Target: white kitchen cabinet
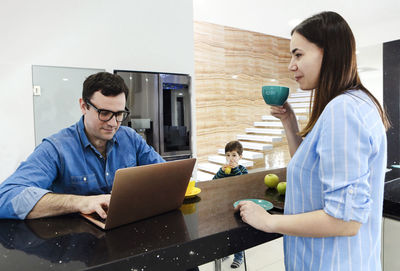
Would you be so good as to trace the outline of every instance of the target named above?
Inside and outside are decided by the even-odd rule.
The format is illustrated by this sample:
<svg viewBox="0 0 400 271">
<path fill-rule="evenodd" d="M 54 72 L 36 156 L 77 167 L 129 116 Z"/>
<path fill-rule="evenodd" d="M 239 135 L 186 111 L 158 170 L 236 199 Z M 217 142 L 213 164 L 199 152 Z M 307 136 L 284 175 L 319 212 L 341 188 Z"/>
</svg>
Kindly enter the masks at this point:
<svg viewBox="0 0 400 271">
<path fill-rule="evenodd" d="M 383 221 L 383 262 L 382 260 L 383 266 L 383 271 L 396 271 L 400 270 L 400 255 L 399 251 L 400 241 L 400 221 L 394 220 L 395 219 L 384 218 Z"/>
</svg>

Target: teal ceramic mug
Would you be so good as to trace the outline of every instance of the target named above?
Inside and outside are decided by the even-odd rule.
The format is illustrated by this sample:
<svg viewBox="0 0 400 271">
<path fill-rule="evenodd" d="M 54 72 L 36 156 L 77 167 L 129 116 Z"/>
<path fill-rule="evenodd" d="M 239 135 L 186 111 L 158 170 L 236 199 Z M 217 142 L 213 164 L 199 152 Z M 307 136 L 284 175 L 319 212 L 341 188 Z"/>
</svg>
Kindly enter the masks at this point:
<svg viewBox="0 0 400 271">
<path fill-rule="evenodd" d="M 269 105 L 277 106 L 281 106 L 284 104 L 288 97 L 289 93 L 289 89 L 288 87 L 280 86 L 262 86 L 262 95 L 265 102 Z"/>
</svg>

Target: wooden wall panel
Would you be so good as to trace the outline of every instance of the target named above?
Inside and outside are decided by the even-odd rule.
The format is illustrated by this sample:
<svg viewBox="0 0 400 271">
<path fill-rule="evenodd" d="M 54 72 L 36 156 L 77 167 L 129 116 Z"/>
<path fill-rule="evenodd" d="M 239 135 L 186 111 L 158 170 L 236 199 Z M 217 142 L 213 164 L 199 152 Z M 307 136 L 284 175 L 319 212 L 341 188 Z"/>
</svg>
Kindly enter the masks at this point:
<svg viewBox="0 0 400 271">
<path fill-rule="evenodd" d="M 261 121 L 261 115 L 269 115 L 269 107 L 264 102 L 261 95 L 261 86 L 266 85 L 284 85 L 289 87 L 291 92 L 295 91 L 297 85 L 287 68 L 290 60 L 289 47 L 289 40 L 281 38 L 214 24 L 202 22 L 194 22 L 195 74 L 196 103 L 197 155 L 199 162 L 206 161 L 208 155 L 216 154 L 218 148 L 223 148 L 228 141 L 236 139 L 236 135 L 245 133 L 245 128 L 253 127 L 253 121 Z"/>
</svg>

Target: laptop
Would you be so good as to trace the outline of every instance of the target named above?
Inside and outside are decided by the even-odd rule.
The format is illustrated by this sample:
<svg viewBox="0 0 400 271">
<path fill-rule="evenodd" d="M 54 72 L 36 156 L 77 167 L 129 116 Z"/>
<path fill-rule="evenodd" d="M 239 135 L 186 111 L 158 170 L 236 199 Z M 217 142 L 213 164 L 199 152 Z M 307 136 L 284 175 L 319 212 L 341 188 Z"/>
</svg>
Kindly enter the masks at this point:
<svg viewBox="0 0 400 271">
<path fill-rule="evenodd" d="M 191 158 L 161 163 L 121 169 L 116 171 L 113 184 L 110 202 L 107 212 L 107 217 L 104 221 L 97 213 L 81 215 L 102 229 L 106 230 L 137 221 L 170 211 L 178 208 L 182 205 L 185 195 L 186 189 L 192 173 L 196 160 L 195 158 Z"/>
</svg>

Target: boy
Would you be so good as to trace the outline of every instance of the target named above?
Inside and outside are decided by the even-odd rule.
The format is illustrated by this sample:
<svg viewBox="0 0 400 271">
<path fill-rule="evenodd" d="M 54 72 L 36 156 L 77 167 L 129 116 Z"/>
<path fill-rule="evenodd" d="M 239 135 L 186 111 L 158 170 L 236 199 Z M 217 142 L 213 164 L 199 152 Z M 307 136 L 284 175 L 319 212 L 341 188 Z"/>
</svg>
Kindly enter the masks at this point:
<svg viewBox="0 0 400 271">
<path fill-rule="evenodd" d="M 227 177 L 241 175 L 248 173 L 247 169 L 243 166 L 238 164 L 239 161 L 242 157 L 243 147 L 239 141 L 231 141 L 226 144 L 225 149 L 226 164 L 221 167 L 217 173 L 212 179 L 217 179 Z M 243 251 L 234 254 L 234 259 L 231 265 L 231 268 L 238 268 L 242 264 L 244 255 Z M 225 260 L 226 258 L 222 259 Z"/>
<path fill-rule="evenodd" d="M 226 164 L 221 167 L 217 173 L 213 178 L 213 179 L 217 179 L 227 177 L 240 175 L 247 174 L 247 169 L 243 166 L 238 164 L 239 160 L 242 158 L 243 148 L 240 142 L 238 141 L 231 141 L 226 144 L 225 149 Z"/>
</svg>

